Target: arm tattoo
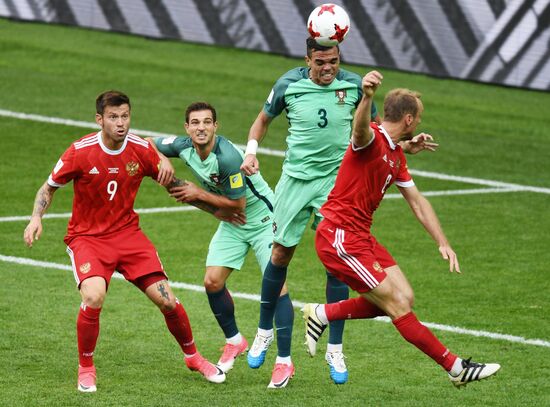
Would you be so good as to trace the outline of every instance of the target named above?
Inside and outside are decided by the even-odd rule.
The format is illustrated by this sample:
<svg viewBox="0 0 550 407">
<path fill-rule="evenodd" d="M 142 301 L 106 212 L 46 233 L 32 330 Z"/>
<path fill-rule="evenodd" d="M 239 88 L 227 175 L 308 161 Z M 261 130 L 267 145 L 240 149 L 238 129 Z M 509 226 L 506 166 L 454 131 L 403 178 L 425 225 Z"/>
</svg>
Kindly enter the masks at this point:
<svg viewBox="0 0 550 407">
<path fill-rule="evenodd" d="M 185 181 L 182 180 L 176 177 L 174 177 L 172 182 L 166 186 L 166 188 L 169 192 L 173 187 L 177 187 L 185 185 Z"/>
<path fill-rule="evenodd" d="M 34 216 L 36 215 L 42 217 L 51 203 L 54 190 L 49 189 L 45 183 L 38 191 L 35 199 L 33 211 L 32 215 Z"/>
<path fill-rule="evenodd" d="M 168 292 L 167 292 L 165 287 L 163 283 L 159 283 L 157 286 L 158 290 L 163 298 L 167 299 L 168 300 L 170 299 L 169 296 Z"/>
<path fill-rule="evenodd" d="M 213 214 L 219 209 L 215 207 L 204 202 L 200 201 L 196 201 L 186 202 L 189 204 L 205 211 L 211 214 Z M 174 177 L 173 181 L 165 187 L 170 193 L 170 189 L 174 187 L 183 186 L 185 185 L 185 181 L 180 179 L 176 177 Z"/>
</svg>

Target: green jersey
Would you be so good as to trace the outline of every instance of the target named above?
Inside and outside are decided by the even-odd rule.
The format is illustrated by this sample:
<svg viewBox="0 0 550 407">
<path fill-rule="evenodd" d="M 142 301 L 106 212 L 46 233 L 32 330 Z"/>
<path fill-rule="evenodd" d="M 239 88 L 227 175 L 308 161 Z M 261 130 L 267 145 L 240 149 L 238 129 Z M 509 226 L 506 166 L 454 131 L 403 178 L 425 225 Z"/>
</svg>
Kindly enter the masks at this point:
<svg viewBox="0 0 550 407">
<path fill-rule="evenodd" d="M 159 151 L 167 157 L 179 157 L 183 159 L 203 188 L 212 193 L 234 199 L 246 197 L 246 205 L 247 227 L 262 223 L 272 210 L 273 193 L 259 172 L 247 178 L 240 169 L 244 157 L 244 153 L 223 136 L 216 135 L 215 145 L 207 158 L 203 161 L 195 150 L 190 137 L 168 137 L 155 139 L 155 143 Z"/>
<path fill-rule="evenodd" d="M 350 140 L 353 112 L 362 97 L 362 79 L 358 74 L 341 69 L 331 84 L 326 86 L 317 85 L 309 79 L 309 70 L 306 66 L 290 70 L 277 80 L 264 106 L 264 112 L 271 117 L 275 117 L 285 109 L 289 123 L 289 133 L 286 139 L 288 147 L 283 165 L 283 171 L 290 176 L 304 180 L 309 180 L 326 176 L 336 171 L 339 167 Z M 377 117 L 376 106 L 372 104 L 371 118 Z"/>
</svg>

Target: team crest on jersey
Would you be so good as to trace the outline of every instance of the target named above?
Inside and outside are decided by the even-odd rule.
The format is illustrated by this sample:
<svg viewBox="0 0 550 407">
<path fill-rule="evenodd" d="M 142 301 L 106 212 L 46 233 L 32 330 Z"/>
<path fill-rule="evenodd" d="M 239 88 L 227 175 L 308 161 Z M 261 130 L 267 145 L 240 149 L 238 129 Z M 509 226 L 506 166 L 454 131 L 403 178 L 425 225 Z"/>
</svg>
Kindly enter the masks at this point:
<svg viewBox="0 0 550 407">
<path fill-rule="evenodd" d="M 91 265 L 90 262 L 87 262 L 83 264 L 79 267 L 79 271 L 83 274 L 87 274 L 91 269 Z"/>
<path fill-rule="evenodd" d="M 277 226 L 276 222 L 274 222 L 272 223 L 273 233 L 275 234 L 277 231 Z"/>
<path fill-rule="evenodd" d="M 380 273 L 383 272 L 383 268 L 382 267 L 378 262 L 374 262 L 373 264 L 373 268 L 378 272 Z"/>
<path fill-rule="evenodd" d="M 345 98 L 347 94 L 346 90 L 344 89 L 342 90 L 337 90 L 336 89 L 335 94 L 338 99 L 338 104 L 344 104 L 345 102 Z"/>
<path fill-rule="evenodd" d="M 139 169 L 139 163 L 131 161 L 126 164 L 126 170 L 129 176 L 133 176 L 137 174 Z"/>
<path fill-rule="evenodd" d="M 221 175 L 213 173 L 215 174 L 210 174 L 209 178 L 210 178 L 211 181 L 217 185 L 221 184 L 220 183 L 220 176 Z"/>
</svg>

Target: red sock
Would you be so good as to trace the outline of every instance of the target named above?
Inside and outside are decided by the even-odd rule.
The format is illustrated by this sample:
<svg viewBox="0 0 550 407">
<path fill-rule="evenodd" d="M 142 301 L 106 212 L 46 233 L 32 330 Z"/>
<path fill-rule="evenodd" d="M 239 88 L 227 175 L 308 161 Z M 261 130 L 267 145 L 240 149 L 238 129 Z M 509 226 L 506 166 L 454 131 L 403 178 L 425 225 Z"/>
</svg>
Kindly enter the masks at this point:
<svg viewBox="0 0 550 407">
<path fill-rule="evenodd" d="M 101 308 L 92 308 L 83 304 L 81 305 L 77 319 L 77 336 L 79 359 L 80 366 L 85 367 L 93 366 L 93 356 L 99 333 L 99 319 Z"/>
<path fill-rule="evenodd" d="M 366 319 L 386 315 L 383 311 L 367 300 L 364 297 L 360 296 L 359 297 L 341 301 L 339 302 L 329 304 L 325 304 L 325 312 L 328 320 L 332 321 L 348 319 Z"/>
<path fill-rule="evenodd" d="M 197 352 L 193 337 L 190 323 L 185 310 L 179 301 L 176 301 L 176 307 L 170 311 L 163 312 L 168 328 L 179 344 L 183 352 L 188 355 L 191 355 Z"/>
<path fill-rule="evenodd" d="M 402 336 L 411 343 L 430 357 L 437 363 L 442 366 L 445 370 L 450 371 L 457 356 L 451 353 L 435 336 L 428 328 L 421 324 L 413 312 L 407 314 L 394 320 L 393 323 Z"/>
</svg>

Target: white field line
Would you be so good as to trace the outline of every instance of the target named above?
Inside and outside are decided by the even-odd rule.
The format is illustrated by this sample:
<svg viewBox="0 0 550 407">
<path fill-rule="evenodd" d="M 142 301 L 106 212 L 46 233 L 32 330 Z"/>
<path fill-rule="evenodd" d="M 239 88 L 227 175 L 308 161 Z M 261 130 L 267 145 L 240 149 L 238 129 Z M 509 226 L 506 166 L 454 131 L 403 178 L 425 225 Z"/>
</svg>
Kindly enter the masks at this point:
<svg viewBox="0 0 550 407">
<path fill-rule="evenodd" d="M 500 340 L 528 345 L 541 346 L 550 348 L 550 341 L 539 339 L 529 339 L 518 336 L 482 331 L 468 329 L 436 323 L 421 322 L 426 326 L 433 329 L 443 331 L 478 337 L 482 337 L 496 340 Z M 29 266 L 54 269 L 60 270 L 73 271 L 71 266 L 51 262 L 37 261 L 32 259 L 0 255 L 0 261 Z M 171 281 L 170 283 L 171 287 L 204 293 L 204 287 L 186 283 Z M 260 296 L 253 294 L 235 292 L 231 292 L 233 297 L 260 302 Z M 305 303 L 301 301 L 292 300 L 294 308 L 302 308 Z M 391 320 L 387 317 L 377 317 L 377 321 L 389 323 Z M 112 278 L 124 279 L 122 275 L 115 273 Z"/>
<path fill-rule="evenodd" d="M 473 189 L 452 190 L 434 191 L 429 191 L 423 192 L 423 196 L 441 196 L 458 195 L 477 194 L 496 193 L 520 191 L 520 189 L 506 188 L 475 188 Z M 168 207 L 146 208 L 135 209 L 136 213 L 143 214 L 159 213 L 188 211 L 199 210 L 195 207 L 191 206 L 182 206 L 180 207 Z M 0 223 L 5 222 L 30 221 L 30 215 L 22 215 L 20 216 L 16 216 L 0 217 Z M 69 218 L 72 213 L 53 213 L 49 214 L 45 214 L 43 218 L 48 219 Z M 385 194 L 385 199 L 397 199 L 402 198 L 402 195 L 398 193 Z"/>
<path fill-rule="evenodd" d="M 452 181 L 510 189 L 507 191 L 497 191 L 500 192 L 507 192 L 526 191 L 539 193 L 550 194 L 550 188 L 536 187 L 476 178 L 451 175 L 411 169 L 409 171 L 412 175 L 443 180 L 447 180 Z M 98 125 L 93 122 L 88 122 L 31 114 L 0 109 L 0 116 L 40 122 L 59 124 L 63 125 L 93 129 L 97 129 Z M 155 137 L 164 137 L 177 136 L 174 134 L 170 134 L 138 129 L 130 130 L 137 135 Z M 259 147 L 257 152 L 267 155 L 281 157 L 285 157 L 285 151 Z M 245 146 L 236 144 L 238 147 L 244 150 Z"/>
<path fill-rule="evenodd" d="M 164 213 L 171 212 L 181 212 L 198 210 L 199 209 L 193 206 L 182 205 L 178 207 L 166 207 L 148 208 L 134 209 L 139 214 Z M 0 222 L 30 221 L 30 215 L 24 215 L 22 216 L 16 216 L 0 217 Z M 43 215 L 43 219 L 47 219 L 68 218 L 71 216 L 71 213 L 52 213 Z"/>
</svg>

